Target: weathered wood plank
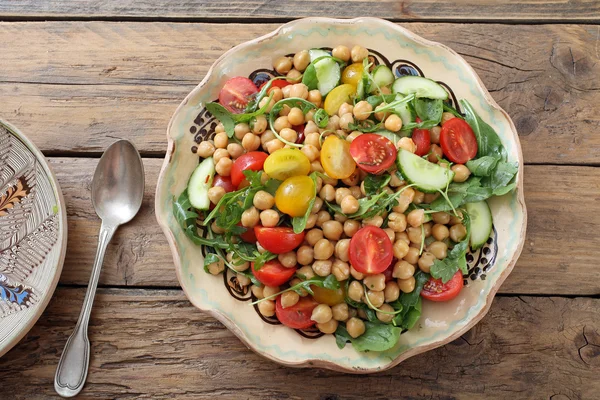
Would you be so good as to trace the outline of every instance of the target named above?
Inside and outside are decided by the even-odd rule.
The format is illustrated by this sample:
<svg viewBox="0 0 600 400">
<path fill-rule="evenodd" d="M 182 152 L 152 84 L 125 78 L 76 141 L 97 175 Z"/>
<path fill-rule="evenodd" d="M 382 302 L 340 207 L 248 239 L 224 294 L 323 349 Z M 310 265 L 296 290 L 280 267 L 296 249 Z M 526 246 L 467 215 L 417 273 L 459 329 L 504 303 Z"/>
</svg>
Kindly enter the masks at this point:
<svg viewBox="0 0 600 400">
<path fill-rule="evenodd" d="M 265 19 L 282 21 L 301 17 L 318 16 L 341 17 L 371 16 L 403 21 L 408 20 L 474 21 L 595 21 L 600 19 L 600 8 L 597 2 L 588 0 L 570 1 L 559 0 L 555 1 L 536 0 L 532 1 L 514 0 L 508 2 L 480 1 L 455 1 L 445 2 L 437 0 L 385 1 L 300 0 L 291 3 L 272 0 L 258 1 L 239 1 L 219 0 L 208 2 L 197 0 L 172 0 L 168 2 L 152 1 L 131 1 L 117 2 L 106 0 L 99 1 L 87 0 L 13 0 L 0 4 L 0 16 L 23 19 L 28 17 L 75 18 L 125 18 L 191 20 L 256 20 Z"/>
<path fill-rule="evenodd" d="M 177 105 L 204 75 L 214 60 L 232 46 L 273 30 L 278 25 L 240 24 L 225 25 L 235 35 L 223 35 L 224 24 L 207 24 L 72 22 L 46 22 L 42 23 L 0 23 L 0 109 L 2 116 L 19 126 L 48 154 L 100 153 L 115 137 L 126 137 L 133 141 L 144 154 L 163 154 L 166 148 L 165 129 Z M 600 136 L 593 134 L 600 126 L 600 119 L 591 104 L 600 104 L 600 66 L 597 49 L 598 26 L 543 25 L 525 26 L 520 25 L 412 23 L 403 25 L 426 38 L 445 43 L 464 55 L 477 71 L 495 98 L 513 117 L 521 138 L 525 159 L 527 163 L 597 164 Z"/>
<path fill-rule="evenodd" d="M 525 247 L 517 265 L 505 284 L 501 288 L 501 293 L 546 294 L 569 294 L 582 295 L 599 294 L 600 270 L 591 268 L 600 257 L 600 251 L 595 233 L 600 229 L 600 168 L 586 167 L 563 167 L 527 166 L 525 172 L 525 194 L 529 217 L 529 223 Z M 107 252 L 100 282 L 104 285 L 158 286 L 178 286 L 170 252 L 163 235 L 155 220 L 153 199 L 161 159 L 145 159 L 146 181 L 146 193 L 140 214 L 130 224 L 120 227 Z M 61 282 L 65 284 L 87 284 L 94 256 L 99 222 L 92 209 L 89 188 L 97 159 L 50 158 L 50 162 L 56 173 L 65 195 L 69 217 L 69 246 Z"/>
<path fill-rule="evenodd" d="M 224 398 L 231 399 L 356 399 L 370 398 L 455 399 L 552 399 L 596 399 L 600 385 L 600 300 L 587 298 L 501 297 L 495 300 L 489 314 L 472 330 L 459 339 L 443 347 L 412 358 L 388 371 L 372 375 L 352 375 L 316 369 L 293 369 L 270 362 L 253 353 L 219 323 L 194 308 L 180 291 L 99 289 L 90 325 L 91 363 L 86 386 L 80 398 L 101 399 L 113 398 L 194 399 Z M 13 399 L 43 399 L 55 397 L 52 381 L 61 351 L 75 323 L 83 299 L 84 289 L 60 288 L 41 319 L 24 340 L 0 360 L 0 377 L 3 393 L 10 393 Z"/>
</svg>

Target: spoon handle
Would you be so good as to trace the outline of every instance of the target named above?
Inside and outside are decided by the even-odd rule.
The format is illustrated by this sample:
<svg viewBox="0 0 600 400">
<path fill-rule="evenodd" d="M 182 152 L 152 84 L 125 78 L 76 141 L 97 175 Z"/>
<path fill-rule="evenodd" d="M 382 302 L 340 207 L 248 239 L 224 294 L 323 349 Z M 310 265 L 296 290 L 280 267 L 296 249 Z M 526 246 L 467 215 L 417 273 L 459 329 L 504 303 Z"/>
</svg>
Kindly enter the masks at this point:
<svg viewBox="0 0 600 400">
<path fill-rule="evenodd" d="M 81 312 L 77 323 L 72 334 L 67 341 L 57 368 L 54 385 L 56 392 L 63 397 L 72 397 L 78 394 L 83 388 L 87 375 L 89 363 L 90 345 L 87 334 L 88 324 L 106 248 L 118 226 L 107 226 L 103 221 L 99 235 L 99 242 L 92 272 Z"/>
</svg>

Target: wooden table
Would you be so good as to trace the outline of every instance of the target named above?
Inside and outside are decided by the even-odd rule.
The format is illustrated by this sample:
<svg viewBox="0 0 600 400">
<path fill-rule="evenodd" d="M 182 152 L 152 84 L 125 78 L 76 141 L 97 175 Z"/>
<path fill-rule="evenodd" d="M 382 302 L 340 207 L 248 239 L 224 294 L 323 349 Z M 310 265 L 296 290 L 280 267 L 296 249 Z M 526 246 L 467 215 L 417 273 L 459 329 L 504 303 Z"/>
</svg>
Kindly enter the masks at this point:
<svg viewBox="0 0 600 400">
<path fill-rule="evenodd" d="M 99 223 L 90 202 L 90 182 L 99 154 L 119 137 L 132 140 L 141 151 L 147 173 L 144 206 L 133 222 L 119 230 L 108 250 L 90 325 L 92 356 L 88 382 L 80 398 L 285 399 L 360 399 L 364 398 L 459 399 L 598 399 L 600 390 L 600 115 L 600 1 L 511 1 L 509 6 L 490 1 L 471 6 L 433 0 L 393 1 L 297 0 L 293 3 L 265 0 L 203 2 L 199 0 L 146 1 L 70 0 L 14 0 L 0 2 L 0 115 L 22 129 L 44 151 L 60 181 L 68 208 L 69 247 L 60 284 L 47 310 L 25 339 L 0 360 L 0 399 L 36 399 L 56 397 L 52 381 L 61 350 L 77 319 L 94 257 Z M 156 179 L 166 147 L 165 131 L 169 118 L 185 95 L 200 81 L 213 61 L 230 47 L 273 30 L 282 22 L 311 14 L 344 17 L 367 15 L 388 18 L 427 38 L 452 46 L 475 68 L 498 103 L 510 113 L 520 134 L 525 161 L 525 194 L 529 215 L 528 235 L 521 258 L 482 322 L 455 342 L 413 358 L 386 372 L 367 376 L 352 376 L 330 371 L 286 368 L 268 361 L 250 351 L 221 324 L 192 307 L 178 286 L 168 245 L 155 221 L 153 203 Z"/>
</svg>

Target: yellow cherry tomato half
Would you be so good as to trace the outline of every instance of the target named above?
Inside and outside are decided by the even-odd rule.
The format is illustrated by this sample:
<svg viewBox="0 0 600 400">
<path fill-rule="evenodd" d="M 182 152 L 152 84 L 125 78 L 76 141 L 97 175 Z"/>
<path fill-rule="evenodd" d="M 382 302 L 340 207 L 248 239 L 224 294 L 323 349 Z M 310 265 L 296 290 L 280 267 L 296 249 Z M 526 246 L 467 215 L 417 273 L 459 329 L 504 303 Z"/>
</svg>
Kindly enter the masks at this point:
<svg viewBox="0 0 600 400">
<path fill-rule="evenodd" d="M 343 282 L 340 283 L 342 287 L 336 290 L 319 287 L 320 286 L 311 285 L 311 289 L 312 289 L 314 293 L 313 298 L 319 303 L 326 304 L 332 306 L 345 302 L 345 295 L 343 287 L 344 287 Z"/>
<path fill-rule="evenodd" d="M 334 135 L 329 135 L 322 144 L 320 158 L 323 168 L 328 176 L 335 179 L 344 179 L 350 177 L 356 168 L 356 164 L 350 153 L 350 142 L 341 139 Z"/>
<path fill-rule="evenodd" d="M 275 194 L 275 204 L 280 211 L 292 217 L 296 217 L 303 216 L 306 212 L 309 206 L 311 200 L 315 194 L 315 187 L 312 179 L 308 176 L 295 176 L 287 179 L 280 185 Z"/>
<path fill-rule="evenodd" d="M 357 87 L 358 83 L 362 78 L 364 68 L 362 62 L 358 63 L 354 63 L 348 66 L 343 70 L 341 78 L 342 83 L 347 84 L 351 84 Z"/>
<path fill-rule="evenodd" d="M 272 178 L 283 181 L 294 176 L 299 176 L 308 175 L 311 169 L 310 160 L 301 150 L 285 148 L 277 150 L 267 157 L 264 163 L 264 170 L 267 175 Z"/>
<path fill-rule="evenodd" d="M 324 104 L 324 108 L 327 113 L 331 116 L 337 114 L 340 107 L 343 103 L 351 103 L 351 98 L 356 92 L 356 86 L 349 84 L 343 84 L 338 86 L 329 92 L 325 99 Z"/>
</svg>

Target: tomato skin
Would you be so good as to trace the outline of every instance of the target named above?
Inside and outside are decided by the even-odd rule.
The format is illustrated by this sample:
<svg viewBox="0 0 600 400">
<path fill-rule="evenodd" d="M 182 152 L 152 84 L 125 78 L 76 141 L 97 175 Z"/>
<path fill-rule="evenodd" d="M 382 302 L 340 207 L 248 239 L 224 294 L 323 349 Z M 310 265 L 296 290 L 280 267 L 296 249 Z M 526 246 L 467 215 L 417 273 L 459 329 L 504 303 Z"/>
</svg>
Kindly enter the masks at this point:
<svg viewBox="0 0 600 400">
<path fill-rule="evenodd" d="M 230 78 L 224 85 L 219 94 L 219 103 L 229 111 L 236 114 L 243 113 L 249 101 L 250 97 L 258 92 L 258 89 L 251 80 L 245 77 L 238 76 Z"/>
<path fill-rule="evenodd" d="M 387 234 L 383 229 L 373 226 L 365 226 L 357 231 L 352 237 L 350 242 L 349 255 L 350 262 L 355 269 L 360 272 L 369 275 L 381 273 L 388 269 L 392 261 L 393 255 L 393 245 Z"/>
<path fill-rule="evenodd" d="M 425 284 L 421 292 L 422 297 L 428 300 L 436 302 L 442 302 L 451 300 L 458 296 L 464 285 L 462 274 L 459 269 L 447 283 L 442 283 L 441 279 L 435 279 L 432 277 Z"/>
<path fill-rule="evenodd" d="M 416 155 L 421 156 L 425 155 L 430 151 L 431 145 L 430 135 L 430 131 L 426 129 L 414 129 L 412 133 L 412 141 L 416 144 L 417 148 L 415 152 Z"/>
<path fill-rule="evenodd" d="M 236 188 L 233 184 L 230 177 L 219 176 L 218 174 L 214 176 L 212 187 L 221 187 L 225 190 L 226 194 L 227 192 L 231 192 L 236 190 Z"/>
<path fill-rule="evenodd" d="M 264 163 L 268 156 L 268 154 L 263 152 L 257 151 L 253 151 L 242 155 L 236 159 L 232 166 L 231 175 L 231 181 L 234 186 L 239 187 L 241 183 L 245 178 L 243 171 L 248 170 L 259 171 L 263 169 Z"/>
<path fill-rule="evenodd" d="M 283 266 L 276 258 L 265 263 L 262 267 L 257 270 L 254 267 L 254 263 L 251 263 L 251 272 L 261 283 L 267 286 L 277 286 L 282 285 L 292 278 L 296 272 L 297 268 L 296 267 L 288 268 Z"/>
<path fill-rule="evenodd" d="M 281 302 L 281 296 L 278 296 L 276 302 L 276 316 L 281 323 L 286 326 L 293 329 L 307 329 L 316 324 L 316 322 L 311 320 L 312 313 L 314 309 L 318 304 L 311 296 L 301 297 L 299 301 L 294 306 L 283 308 Z"/>
<path fill-rule="evenodd" d="M 477 140 L 473 131 L 467 122 L 460 118 L 452 118 L 443 125 L 440 135 L 440 145 L 445 156 L 451 161 L 455 163 L 463 164 L 472 159 L 477 155 L 478 147 Z"/>
<path fill-rule="evenodd" d="M 356 168 L 356 164 L 350 153 L 350 143 L 345 140 L 343 140 L 334 135 L 330 135 L 324 140 L 321 150 L 320 159 L 324 170 L 329 177 L 336 179 L 344 179 L 350 177 Z"/>
<path fill-rule="evenodd" d="M 278 79 L 273 81 L 272 81 L 269 91 L 273 88 L 275 87 L 282 88 L 292 84 L 285 79 Z M 269 81 L 267 81 L 260 85 L 259 90 L 263 88 L 268 82 Z"/>
<path fill-rule="evenodd" d="M 284 181 L 289 178 L 297 176 L 307 176 L 310 172 L 311 166 L 310 161 L 306 155 L 301 151 L 297 149 L 283 148 L 276 151 L 269 155 L 265 161 L 263 166 L 265 173 L 267 173 L 269 177 L 279 180 Z"/>
<path fill-rule="evenodd" d="M 304 239 L 305 233 L 304 231 L 298 234 L 294 233 L 293 229 L 288 227 L 265 227 L 256 225 L 254 228 L 257 240 L 262 247 L 268 251 L 275 254 L 280 254 L 292 251 L 300 245 Z"/>
<path fill-rule="evenodd" d="M 253 228 L 246 228 L 245 232 L 239 235 L 242 240 L 248 243 L 256 243 L 257 240 L 255 232 Z M 238 226 L 242 226 L 241 222 L 237 224 Z"/>
<path fill-rule="evenodd" d="M 393 165 L 396 159 L 397 153 L 396 146 L 387 138 L 380 135 L 369 133 L 365 133 L 355 138 L 350 144 L 350 153 L 359 168 L 371 174 L 379 174 L 383 172 Z"/>
<path fill-rule="evenodd" d="M 297 217 L 304 216 L 315 194 L 315 186 L 312 178 L 305 176 L 295 176 L 287 179 L 280 185 L 275 194 L 275 204 L 280 211 L 292 217 Z"/>
<path fill-rule="evenodd" d="M 362 78 L 364 69 L 362 62 L 358 62 L 349 65 L 343 70 L 341 78 L 341 82 L 344 84 L 350 84 L 356 87 Z"/>
<path fill-rule="evenodd" d="M 323 104 L 323 108 L 328 114 L 330 116 L 337 114 L 340 107 L 343 103 L 351 103 L 351 98 L 356 92 L 356 85 L 349 84 L 345 83 L 336 87 L 328 93 Z"/>
</svg>

